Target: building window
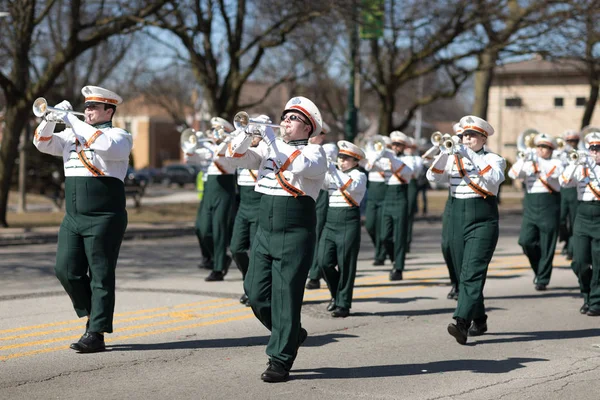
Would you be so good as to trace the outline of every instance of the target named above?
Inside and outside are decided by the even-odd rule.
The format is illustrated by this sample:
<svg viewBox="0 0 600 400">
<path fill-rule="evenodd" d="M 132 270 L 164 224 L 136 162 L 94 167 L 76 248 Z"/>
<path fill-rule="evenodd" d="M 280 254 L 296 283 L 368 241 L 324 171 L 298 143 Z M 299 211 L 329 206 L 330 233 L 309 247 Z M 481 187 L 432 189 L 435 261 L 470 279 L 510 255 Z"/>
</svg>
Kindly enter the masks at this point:
<svg viewBox="0 0 600 400">
<path fill-rule="evenodd" d="M 554 100 L 554 106 L 557 107 L 563 107 L 564 105 L 564 98 L 562 97 L 555 97 Z"/>
<path fill-rule="evenodd" d="M 576 100 L 576 106 L 579 107 L 584 107 L 586 104 L 586 98 L 584 97 L 577 97 Z"/>
<path fill-rule="evenodd" d="M 512 98 L 506 98 L 505 101 L 505 106 L 508 107 L 521 107 L 522 105 L 522 99 L 519 97 L 514 97 Z"/>
</svg>

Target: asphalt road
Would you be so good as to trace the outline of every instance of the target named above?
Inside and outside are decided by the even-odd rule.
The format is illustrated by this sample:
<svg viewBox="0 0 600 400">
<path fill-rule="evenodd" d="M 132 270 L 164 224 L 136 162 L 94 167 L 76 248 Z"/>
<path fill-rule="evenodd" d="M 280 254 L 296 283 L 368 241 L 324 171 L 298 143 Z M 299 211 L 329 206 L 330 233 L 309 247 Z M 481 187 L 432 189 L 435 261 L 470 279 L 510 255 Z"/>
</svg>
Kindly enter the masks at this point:
<svg viewBox="0 0 600 400">
<path fill-rule="evenodd" d="M 532 274 L 517 243 L 520 219 L 518 215 L 501 216 L 501 237 L 489 272 L 485 290 L 489 330 L 485 336 L 469 339 L 467 346 L 459 346 L 446 330 L 456 303 L 445 298 L 449 289 L 446 269 L 439 250 L 440 221 L 418 220 L 404 282 L 389 282 L 386 275 L 390 267 L 371 267 L 372 250 L 366 233 L 363 238 L 351 317 L 333 320 L 325 310 L 329 296 L 325 289 L 306 291 L 302 322 L 310 334 L 298 355 L 289 383 L 265 384 L 258 378 L 266 366 L 265 347 L 268 333 L 247 308 L 237 302 L 242 289 L 241 274 L 232 269 L 224 282 L 204 282 L 207 271 L 196 268 L 199 253 L 195 237 L 124 241 L 118 266 L 115 333 L 107 336 L 107 353 L 79 355 L 67 347 L 83 333 L 84 322 L 76 319 L 68 298 L 53 275 L 55 244 L 3 247 L 0 251 L 0 399 L 338 399 L 598 399 L 598 375 L 600 363 L 600 318 L 579 315 L 581 303 L 576 279 L 563 256 L 556 255 L 551 285 L 545 293 L 533 290 Z"/>
</svg>

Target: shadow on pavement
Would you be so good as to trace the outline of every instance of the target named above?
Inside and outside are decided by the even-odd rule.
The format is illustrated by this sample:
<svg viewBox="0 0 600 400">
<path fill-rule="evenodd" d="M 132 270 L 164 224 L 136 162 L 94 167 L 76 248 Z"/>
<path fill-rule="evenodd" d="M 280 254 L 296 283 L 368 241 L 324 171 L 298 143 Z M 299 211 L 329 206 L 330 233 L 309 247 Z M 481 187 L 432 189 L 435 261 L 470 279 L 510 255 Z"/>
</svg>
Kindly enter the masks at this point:
<svg viewBox="0 0 600 400">
<path fill-rule="evenodd" d="M 447 314 L 450 319 L 455 310 L 455 307 L 450 308 L 426 309 L 424 310 L 398 310 L 394 311 L 374 312 L 371 313 L 367 312 L 362 312 L 352 313 L 351 311 L 350 317 L 373 316 L 397 316 L 414 317 L 430 315 Z M 486 307 L 486 312 L 489 312 L 497 310 L 505 310 L 504 308 L 496 307 Z"/>
<path fill-rule="evenodd" d="M 577 339 L 591 337 L 596 337 L 600 336 L 600 329 L 584 329 L 582 330 L 577 330 L 545 331 L 521 332 L 485 333 L 487 334 L 481 338 L 492 336 L 517 336 L 519 337 L 503 338 L 497 338 L 489 340 L 478 340 L 477 344 L 513 343 L 514 342 L 525 342 L 547 340 Z"/>
<path fill-rule="evenodd" d="M 256 337 L 233 338 L 183 341 L 160 343 L 134 344 L 118 344 L 106 346 L 107 351 L 132 351 L 194 349 L 219 348 L 260 346 L 266 346 L 269 340 L 269 336 L 254 336 Z M 311 336 L 309 331 L 309 336 L 301 347 L 318 347 L 339 341 L 339 339 L 352 338 L 356 338 L 359 336 L 347 334 L 339 334 L 335 333 L 316 336 Z"/>
<path fill-rule="evenodd" d="M 548 290 L 542 293 L 538 292 L 526 295 L 521 295 L 499 296 L 486 296 L 485 299 L 488 300 L 497 300 L 520 299 L 531 299 L 554 298 L 559 298 L 564 297 L 577 298 L 581 297 L 579 291 L 575 292 L 557 292 Z M 572 290 L 576 290 L 573 287 Z"/>
<path fill-rule="evenodd" d="M 326 368 L 292 370 L 292 375 L 290 379 L 297 380 L 328 379 L 378 378 L 442 373 L 458 371 L 468 371 L 476 373 L 507 373 L 520 368 L 524 368 L 526 363 L 544 361 L 548 361 L 547 359 L 537 358 L 508 358 L 504 360 L 453 360 L 433 362 L 421 364 L 411 364 L 381 365 L 345 368 L 325 367 Z"/>
</svg>

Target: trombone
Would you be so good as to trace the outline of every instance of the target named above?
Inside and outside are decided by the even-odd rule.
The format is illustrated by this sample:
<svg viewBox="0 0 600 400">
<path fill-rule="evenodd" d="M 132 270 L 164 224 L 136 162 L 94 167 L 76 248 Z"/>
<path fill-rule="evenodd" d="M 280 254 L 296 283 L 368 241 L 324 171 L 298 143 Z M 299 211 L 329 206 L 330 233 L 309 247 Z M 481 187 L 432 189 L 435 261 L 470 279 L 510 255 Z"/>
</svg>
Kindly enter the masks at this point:
<svg viewBox="0 0 600 400">
<path fill-rule="evenodd" d="M 36 117 L 44 117 L 50 113 L 72 113 L 72 114 L 85 117 L 85 114 L 81 112 L 77 112 L 72 110 L 66 110 L 53 107 L 49 107 L 45 98 L 39 96 L 34 102 L 32 108 L 33 112 Z M 63 122 L 60 119 L 48 118 L 49 121 L 56 122 Z"/>
</svg>

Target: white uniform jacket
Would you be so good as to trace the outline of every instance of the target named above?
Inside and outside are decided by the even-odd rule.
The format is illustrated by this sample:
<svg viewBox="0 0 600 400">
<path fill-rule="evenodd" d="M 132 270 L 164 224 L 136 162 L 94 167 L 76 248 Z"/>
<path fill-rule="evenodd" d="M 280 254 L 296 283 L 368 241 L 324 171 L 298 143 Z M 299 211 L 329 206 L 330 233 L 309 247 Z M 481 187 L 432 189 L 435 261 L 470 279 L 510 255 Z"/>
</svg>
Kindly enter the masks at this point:
<svg viewBox="0 0 600 400">
<path fill-rule="evenodd" d="M 262 140 L 257 147 L 250 147 L 253 138 L 242 133 L 237 135 L 229 142 L 225 157 L 239 167 L 259 170 L 255 190 L 264 194 L 276 196 L 290 196 L 294 197 L 306 195 L 316 200 L 323 185 L 324 178 L 327 171 L 327 161 L 325 153 L 320 145 L 309 144 L 308 140 L 292 141 L 287 143 L 280 139 L 276 139 L 270 146 Z"/>
<path fill-rule="evenodd" d="M 337 169 L 334 171 L 328 171 L 325 178 L 325 182 L 328 186 L 329 198 L 329 207 L 359 207 L 367 189 L 367 175 L 355 168 L 345 173 Z"/>
<path fill-rule="evenodd" d="M 225 143 L 218 144 L 220 145 L 207 144 L 202 148 L 198 149 L 194 154 L 184 154 L 186 164 L 197 165 L 201 167 L 208 165 L 206 172 L 203 176 L 203 180 L 206 181 L 208 175 L 229 175 L 234 174 L 236 169 L 225 157 L 225 153 L 227 144 Z"/>
<path fill-rule="evenodd" d="M 545 159 L 539 158 L 536 160 L 529 160 L 519 159 L 509 171 L 509 176 L 513 179 L 520 179 L 524 180 L 527 193 L 552 193 L 560 191 L 560 185 L 559 178 L 564 169 L 562 161 L 558 159 Z"/>
<path fill-rule="evenodd" d="M 72 127 L 59 132 L 54 132 L 57 122 L 42 121 L 35 131 L 33 143 L 39 151 L 56 156 L 62 156 L 64 164 L 64 172 L 66 177 L 82 176 L 87 177 L 114 177 L 124 182 L 129 162 L 129 157 L 133 144 L 133 140 L 131 134 L 120 128 L 113 127 L 111 122 L 99 124 L 95 127 L 70 114 L 69 121 Z"/>
<path fill-rule="evenodd" d="M 600 182 L 597 177 L 600 177 L 600 166 L 592 162 L 590 166 L 577 164 L 575 165 L 569 165 L 563 172 L 560 181 L 562 187 L 578 187 L 578 200 L 583 201 L 600 201 Z"/>
<path fill-rule="evenodd" d="M 385 150 L 381 158 L 374 162 L 367 162 L 365 169 L 370 172 L 374 170 L 377 171 L 389 172 L 389 177 L 386 181 L 388 185 L 398 185 L 407 184 L 412 177 L 413 171 L 410 167 L 402 161 L 401 156 L 397 157 L 391 150 Z"/>
<path fill-rule="evenodd" d="M 500 185 L 505 180 L 504 171 L 506 167 L 506 162 L 503 158 L 496 154 L 487 152 L 483 150 L 475 152 L 463 145 L 462 151 L 463 155 L 457 154 L 449 156 L 447 153 L 440 153 L 434 160 L 426 175 L 428 180 L 432 182 L 443 183 L 449 182 L 452 197 L 464 199 L 481 197 L 496 196 Z"/>
</svg>

